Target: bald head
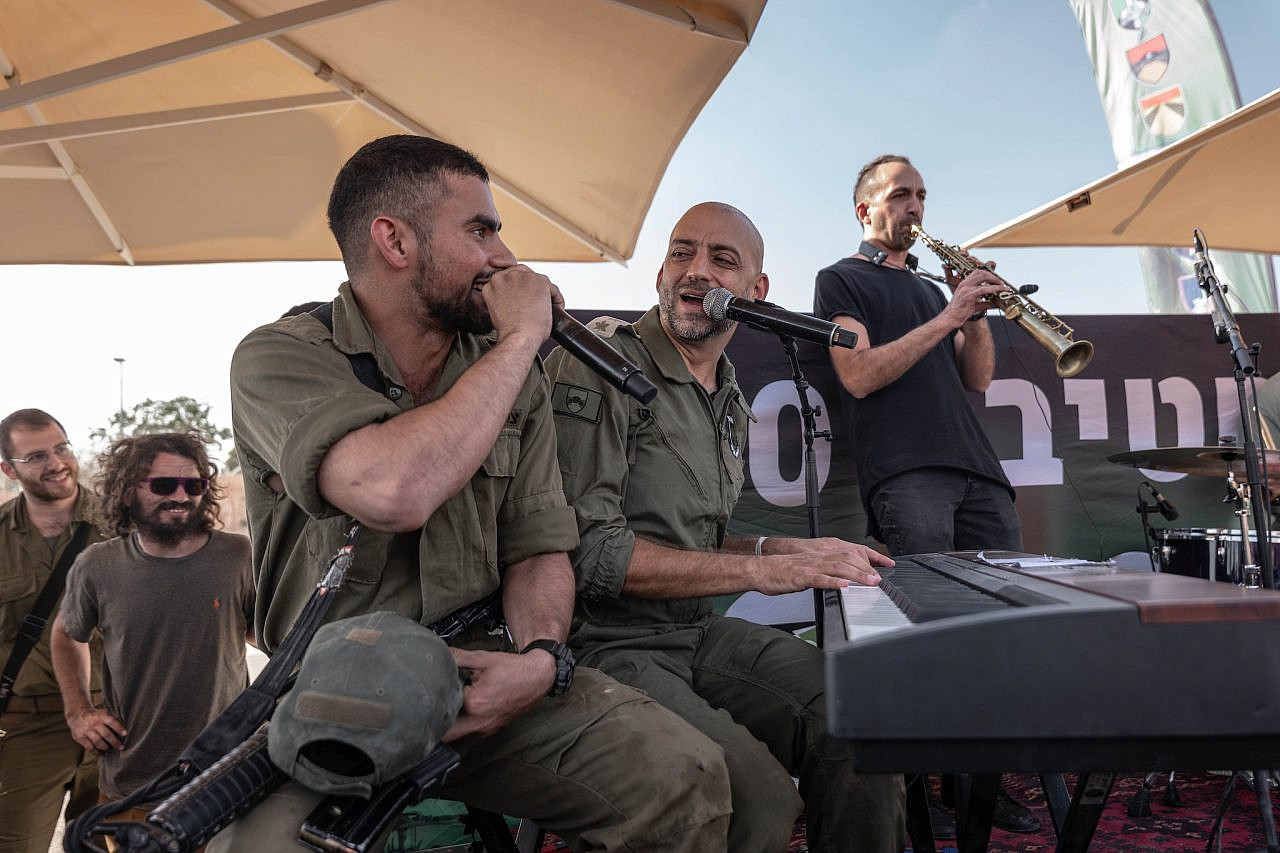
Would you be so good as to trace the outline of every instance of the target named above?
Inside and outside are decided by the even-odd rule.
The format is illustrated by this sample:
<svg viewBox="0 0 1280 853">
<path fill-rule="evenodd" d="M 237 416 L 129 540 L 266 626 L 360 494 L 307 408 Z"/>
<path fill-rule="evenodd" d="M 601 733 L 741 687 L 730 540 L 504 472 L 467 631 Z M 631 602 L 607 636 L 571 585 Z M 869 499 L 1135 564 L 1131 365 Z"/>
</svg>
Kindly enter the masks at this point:
<svg viewBox="0 0 1280 853">
<path fill-rule="evenodd" d="M 672 230 L 670 242 L 673 246 L 679 241 L 694 239 L 699 235 L 711 236 L 713 243 L 738 253 L 744 266 L 751 274 L 759 274 L 763 269 L 764 246 L 763 238 L 753 223 L 743 212 L 729 204 L 713 201 L 708 201 L 692 206 L 681 218 Z"/>
<path fill-rule="evenodd" d="M 726 288 L 736 297 L 752 300 L 766 298 L 769 278 L 763 272 L 764 241 L 755 226 L 741 211 L 730 205 L 718 202 L 705 202 L 688 209 L 672 230 L 666 257 L 657 278 L 660 314 L 664 327 L 672 338 L 687 345 L 710 341 L 715 352 L 721 351 L 735 324 L 727 320 L 713 321 L 705 313 L 702 300 L 711 289 Z"/>
</svg>

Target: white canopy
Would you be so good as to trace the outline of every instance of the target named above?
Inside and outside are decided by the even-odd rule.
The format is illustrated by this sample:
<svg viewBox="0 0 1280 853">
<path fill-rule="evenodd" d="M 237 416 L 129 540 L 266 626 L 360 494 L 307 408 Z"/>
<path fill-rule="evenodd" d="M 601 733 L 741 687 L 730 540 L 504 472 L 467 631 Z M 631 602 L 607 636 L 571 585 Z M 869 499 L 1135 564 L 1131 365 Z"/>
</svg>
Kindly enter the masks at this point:
<svg viewBox="0 0 1280 853">
<path fill-rule="evenodd" d="M 328 192 L 337 169 L 361 144 L 381 135 L 406 132 L 434 136 L 473 151 L 491 169 L 496 199 L 512 249 L 525 260 L 624 260 L 633 253 L 637 234 L 669 159 L 693 120 L 747 45 L 766 0 L 210 0 L 0 0 L 0 113 L 0 263 L 161 263 L 338 258 L 324 219 Z"/>
<path fill-rule="evenodd" d="M 1190 247 L 1193 228 L 1201 228 L 1211 249 L 1280 254 L 1280 89 L 1123 169 L 967 241 L 965 247 L 1090 246 L 1147 246 Z"/>
</svg>

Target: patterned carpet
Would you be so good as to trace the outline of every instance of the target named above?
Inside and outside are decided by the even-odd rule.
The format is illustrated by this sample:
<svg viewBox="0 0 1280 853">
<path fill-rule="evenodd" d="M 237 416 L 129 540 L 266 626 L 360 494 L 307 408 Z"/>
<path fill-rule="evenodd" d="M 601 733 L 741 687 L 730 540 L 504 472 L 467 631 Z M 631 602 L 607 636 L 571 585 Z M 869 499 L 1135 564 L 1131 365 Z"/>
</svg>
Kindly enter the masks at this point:
<svg viewBox="0 0 1280 853">
<path fill-rule="evenodd" d="M 1174 851 L 1205 851 L 1215 811 L 1228 781 L 1226 776 L 1200 773 L 1178 775 L 1175 785 L 1181 800 L 1178 806 L 1164 805 L 1164 779 L 1156 779 L 1151 799 L 1151 817 L 1131 819 L 1125 814 L 1130 798 L 1139 788 L 1142 780 L 1139 776 L 1118 777 L 1089 849 L 1103 853 L 1170 853 Z M 1040 853 L 1054 850 L 1055 839 L 1037 777 L 1033 775 L 1011 775 L 1006 777 L 1007 788 L 1015 797 L 1029 806 L 1041 820 L 1042 831 L 1034 834 L 1016 834 L 993 829 L 989 851 L 993 853 Z M 1237 782 L 1223 824 L 1222 853 L 1241 853 L 1266 849 L 1256 795 L 1245 784 Z M 802 821 L 789 848 L 789 853 L 802 853 L 807 850 Z M 955 853 L 954 841 L 938 841 L 938 853 Z M 550 837 L 542 853 L 566 849 Z M 1280 814 L 1280 802 L 1273 791 L 1273 808 Z M 1074 790 L 1074 777 L 1067 775 L 1068 790 Z"/>
<path fill-rule="evenodd" d="M 1141 787 L 1141 776 L 1118 776 L 1089 849 L 1106 853 L 1146 853 L 1150 851 L 1205 851 L 1214 814 L 1228 781 L 1228 776 L 1200 773 L 1189 773 L 1176 776 L 1176 789 L 1180 797 L 1180 805 L 1170 806 L 1163 803 L 1164 779 L 1157 779 L 1153 787 L 1150 818 L 1129 818 L 1126 812 L 1131 796 Z M 1037 853 L 1054 850 L 1055 839 L 1037 777 L 1030 775 L 1006 776 L 1007 788 L 1015 797 L 1029 806 L 1041 820 L 1042 831 L 1034 834 L 1016 834 L 993 829 L 989 850 L 995 853 Z M 1222 849 L 1225 853 L 1260 850 L 1265 848 L 1257 797 L 1247 785 L 1237 782 L 1223 822 Z M 938 843 L 938 851 L 955 851 L 954 841 Z M 1074 777 L 1067 775 L 1068 790 L 1074 790 Z M 1280 811 L 1280 803 L 1272 792 L 1273 809 Z M 804 849 L 793 841 L 792 851 Z"/>
<path fill-rule="evenodd" d="M 1182 801 L 1176 807 L 1164 804 L 1164 779 L 1157 779 L 1151 797 L 1151 817 L 1129 818 L 1126 813 L 1130 797 L 1140 788 L 1141 777 L 1133 774 L 1117 778 L 1103 815 L 1098 824 L 1090 850 L 1100 853 L 1163 853 L 1205 850 L 1215 811 L 1228 781 L 1228 776 L 1202 773 L 1190 773 L 1177 776 L 1176 787 Z M 454 845 L 464 850 L 471 837 L 459 817 L 457 804 L 429 801 L 409 812 L 388 841 L 386 853 L 407 853 Z M 1033 775 L 1006 775 L 1006 788 L 1018 799 L 1028 805 L 1041 821 L 1042 831 L 1032 834 L 1014 834 L 994 828 L 989 849 L 993 853 L 1040 853 L 1054 850 L 1055 839 L 1037 777 Z M 1266 849 L 1256 795 L 1245 783 L 1236 783 L 1223 824 L 1222 849 L 1225 853 L 1241 853 Z M 807 851 L 803 821 L 799 822 L 788 853 Z M 567 849 L 556 837 L 548 835 L 542 853 Z M 938 853 L 955 853 L 954 841 L 938 841 Z M 1280 813 L 1280 799 L 1272 792 L 1273 809 Z M 1067 775 L 1068 789 L 1073 789 L 1074 777 Z"/>
</svg>

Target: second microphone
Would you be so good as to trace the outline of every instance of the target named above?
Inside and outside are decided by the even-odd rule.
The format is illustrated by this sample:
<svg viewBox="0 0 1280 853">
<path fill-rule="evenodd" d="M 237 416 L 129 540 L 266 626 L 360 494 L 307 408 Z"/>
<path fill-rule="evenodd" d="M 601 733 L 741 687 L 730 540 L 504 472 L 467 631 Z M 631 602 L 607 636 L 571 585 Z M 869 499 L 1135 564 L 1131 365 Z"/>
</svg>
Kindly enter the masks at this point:
<svg viewBox="0 0 1280 853">
<path fill-rule="evenodd" d="M 562 308 L 553 305 L 551 338 L 571 354 L 616 388 L 647 404 L 657 393 L 657 387 L 645 376 L 641 370 Z"/>
<path fill-rule="evenodd" d="M 856 333 L 837 324 L 800 313 L 789 311 L 771 303 L 738 298 L 725 288 L 715 288 L 708 292 L 703 299 L 703 311 L 712 319 L 718 321 L 728 319 L 742 322 L 753 327 L 828 347 L 854 348 L 858 338 Z"/>
</svg>

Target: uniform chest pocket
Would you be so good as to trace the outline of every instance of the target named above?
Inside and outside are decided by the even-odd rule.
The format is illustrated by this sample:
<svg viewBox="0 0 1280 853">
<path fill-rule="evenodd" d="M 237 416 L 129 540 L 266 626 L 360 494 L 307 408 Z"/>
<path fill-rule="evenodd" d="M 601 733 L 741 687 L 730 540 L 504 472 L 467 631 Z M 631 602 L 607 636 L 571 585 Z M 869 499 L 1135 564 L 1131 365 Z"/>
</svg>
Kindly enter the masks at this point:
<svg viewBox="0 0 1280 853">
<path fill-rule="evenodd" d="M 0 604 L 17 600 L 33 595 L 37 592 L 37 584 L 35 576 L 28 573 L 12 571 L 0 572 Z"/>
<path fill-rule="evenodd" d="M 515 427 L 504 427 L 501 431 L 482 465 L 484 471 L 489 477 L 502 478 L 514 477 L 518 467 L 522 436 L 522 430 Z"/>
<path fill-rule="evenodd" d="M 693 466 L 678 447 L 672 436 L 663 426 L 651 408 L 641 407 L 638 412 L 635 427 L 636 439 L 641 439 L 647 434 L 663 446 L 676 466 L 683 474 L 699 496 L 705 498 L 707 494 L 705 486 L 700 480 Z M 629 462 L 633 467 L 636 463 L 634 453 L 629 453 Z"/>
<path fill-rule="evenodd" d="M 312 521 L 304 531 L 308 571 L 320 573 L 325 571 L 338 548 L 344 542 L 351 525 L 351 520 L 343 515 Z M 353 584 L 377 584 L 381 578 L 386 563 L 388 544 L 392 538 L 391 534 L 366 528 L 362 531 L 351 562 L 347 570 L 346 581 Z"/>
</svg>

